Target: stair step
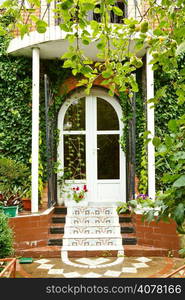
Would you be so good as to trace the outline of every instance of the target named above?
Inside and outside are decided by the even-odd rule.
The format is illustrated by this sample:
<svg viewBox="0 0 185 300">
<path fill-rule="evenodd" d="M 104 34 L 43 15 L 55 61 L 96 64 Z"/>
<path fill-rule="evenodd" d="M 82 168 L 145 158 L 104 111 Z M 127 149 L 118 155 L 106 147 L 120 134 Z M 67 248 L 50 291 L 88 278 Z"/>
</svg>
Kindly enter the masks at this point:
<svg viewBox="0 0 185 300">
<path fill-rule="evenodd" d="M 123 246 L 122 245 L 116 246 L 107 245 L 105 246 L 80 246 L 76 247 L 72 246 L 64 246 L 63 245 L 62 250 L 67 251 L 90 251 L 88 252 L 93 251 L 109 251 L 113 250 L 117 251 L 121 250 L 121 251 L 123 250 Z"/>
<path fill-rule="evenodd" d="M 136 245 L 137 243 L 137 239 L 135 234 L 133 233 L 125 233 L 127 234 L 122 234 L 122 244 L 125 245 Z"/>
<path fill-rule="evenodd" d="M 96 217 L 101 216 L 117 216 L 116 208 L 114 207 L 85 207 L 81 206 L 83 207 L 69 207 L 68 210 L 68 215 L 72 217 L 85 216 L 92 216 Z"/>
<path fill-rule="evenodd" d="M 119 216 L 119 222 L 122 223 L 130 223 L 132 220 L 133 219 L 129 216 Z"/>
<path fill-rule="evenodd" d="M 137 243 L 137 239 L 135 238 L 122 238 L 122 245 L 136 245 Z"/>
<path fill-rule="evenodd" d="M 64 227 L 51 227 L 50 229 L 50 233 L 53 234 L 64 234 Z"/>
<path fill-rule="evenodd" d="M 120 246 L 122 245 L 122 241 L 121 237 L 101 237 L 95 237 L 97 238 L 92 237 L 86 238 L 88 237 L 78 238 L 80 237 L 75 238 L 73 237 L 71 238 L 63 238 L 63 246 L 73 246 L 74 248 L 83 247 L 92 247 L 103 246 L 107 247 L 112 246 Z"/>
<path fill-rule="evenodd" d="M 65 239 L 94 239 L 94 238 L 98 240 L 99 238 L 99 240 L 103 239 L 107 239 L 116 238 L 114 239 L 120 238 L 122 237 L 120 233 L 115 234 L 115 233 L 110 234 L 106 234 L 106 233 L 99 235 L 101 234 L 92 234 L 94 233 L 86 234 L 76 234 L 72 235 L 68 233 L 65 232 L 64 236 L 62 237 Z"/>
<path fill-rule="evenodd" d="M 63 240 L 61 239 L 49 239 L 48 241 L 48 245 L 51 246 L 51 245 L 54 246 L 62 246 L 63 244 Z"/>
<path fill-rule="evenodd" d="M 66 215 L 67 213 L 67 207 L 64 207 L 60 206 L 62 207 L 58 206 L 58 208 L 56 205 L 54 212 L 56 214 L 62 214 Z"/>
<path fill-rule="evenodd" d="M 134 233 L 135 231 L 133 227 L 121 227 L 121 233 Z"/>
<path fill-rule="evenodd" d="M 98 235 L 107 234 L 120 234 L 120 226 L 100 226 L 92 225 L 94 226 L 69 226 L 65 225 L 65 233 L 66 233 L 72 236 L 74 235 L 81 234 L 87 234 L 85 235 L 92 234 L 100 234 Z"/>
<path fill-rule="evenodd" d="M 52 217 L 52 222 L 55 223 L 65 223 L 65 218 L 66 220 L 65 216 L 61 217 L 57 217 L 56 216 Z"/>
<path fill-rule="evenodd" d="M 91 226 L 95 225 L 100 226 L 102 225 L 107 226 L 105 225 L 113 226 L 118 224 L 118 217 L 116 216 L 88 216 L 76 217 L 68 216 L 67 214 L 66 221 L 66 225 L 75 226 L 73 225 L 79 226 L 77 225 L 84 226 Z"/>
<path fill-rule="evenodd" d="M 52 217 L 52 222 L 49 229 L 50 234 L 48 242 L 48 246 L 63 246 L 63 249 L 75 251 L 81 250 L 87 251 L 92 250 L 122 250 L 123 245 L 137 245 L 137 240 L 135 234 L 134 235 L 135 230 L 132 223 L 132 217 L 128 214 L 122 214 L 118 215 L 114 206 L 110 207 L 71 207 L 67 208 L 58 206 L 60 207 L 55 207 L 54 213 Z"/>
</svg>

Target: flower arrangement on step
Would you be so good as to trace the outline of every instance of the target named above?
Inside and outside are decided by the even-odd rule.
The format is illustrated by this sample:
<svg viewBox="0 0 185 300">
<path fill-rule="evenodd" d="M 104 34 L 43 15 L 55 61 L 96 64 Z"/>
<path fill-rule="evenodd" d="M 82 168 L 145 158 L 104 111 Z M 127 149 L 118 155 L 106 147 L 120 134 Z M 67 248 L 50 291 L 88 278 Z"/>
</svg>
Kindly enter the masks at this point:
<svg viewBox="0 0 185 300">
<path fill-rule="evenodd" d="M 77 186 L 78 187 L 73 187 L 72 190 L 72 199 L 78 203 L 84 199 L 85 198 L 85 194 L 86 194 L 88 190 L 87 191 L 87 186 L 85 185 L 83 185 L 83 188 L 81 188 Z"/>
</svg>

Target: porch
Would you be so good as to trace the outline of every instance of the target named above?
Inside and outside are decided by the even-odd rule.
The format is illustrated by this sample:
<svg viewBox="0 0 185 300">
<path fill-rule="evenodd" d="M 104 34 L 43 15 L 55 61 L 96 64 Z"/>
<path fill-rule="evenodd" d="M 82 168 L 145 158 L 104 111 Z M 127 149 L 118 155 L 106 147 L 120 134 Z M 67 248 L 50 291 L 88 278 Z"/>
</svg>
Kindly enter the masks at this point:
<svg viewBox="0 0 185 300">
<path fill-rule="evenodd" d="M 57 26 L 51 26 L 45 34 L 40 34 L 36 32 L 32 32 L 29 36 L 25 36 L 22 40 L 18 37 L 12 40 L 8 49 L 8 53 L 12 55 L 17 55 L 32 56 L 32 200 L 32 213 L 38 212 L 39 205 L 38 192 L 38 183 L 39 161 L 39 109 L 40 87 L 40 59 L 55 59 L 60 57 L 66 50 L 68 46 L 67 42 L 65 39 L 65 33 Z M 151 140 L 148 144 L 148 196 L 155 200 L 155 151 Z M 142 49 L 138 56 L 146 56 L 146 66 L 145 70 L 146 74 L 146 83 L 147 91 L 146 96 L 147 100 L 153 98 L 154 94 L 153 70 L 150 64 L 150 55 L 147 49 Z M 150 137 L 154 137 L 154 108 L 151 103 L 147 103 L 147 129 L 150 133 Z M 126 173 L 126 177 L 129 178 L 126 189 L 128 190 L 132 183 L 132 189 L 131 193 L 134 198 L 135 192 L 135 176 L 133 170 L 130 174 Z M 91 59 L 95 60 L 96 52 L 96 46 L 93 40 L 90 46 L 83 46 L 85 51 L 87 52 Z M 56 189 L 53 194 L 51 184 L 49 184 L 49 189 L 48 193 L 49 201 L 49 206 L 58 201 L 59 196 L 56 195 Z M 126 201 L 126 196 L 124 195 L 123 200 Z M 131 152 L 134 149 L 130 149 Z M 134 47 L 133 43 L 132 47 Z M 122 191 L 123 195 L 124 191 Z"/>
</svg>

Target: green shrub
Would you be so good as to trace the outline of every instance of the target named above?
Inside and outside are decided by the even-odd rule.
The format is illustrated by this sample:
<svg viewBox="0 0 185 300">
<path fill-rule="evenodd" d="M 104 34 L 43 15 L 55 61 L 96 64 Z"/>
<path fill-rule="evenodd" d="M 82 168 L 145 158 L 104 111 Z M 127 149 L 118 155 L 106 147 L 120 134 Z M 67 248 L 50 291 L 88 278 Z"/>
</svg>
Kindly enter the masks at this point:
<svg viewBox="0 0 185 300">
<path fill-rule="evenodd" d="M 1 210 L 0 213 L 0 258 L 4 258 L 12 255 L 13 253 L 13 233 L 11 228 L 9 227 L 8 222 L 8 218 Z"/>
<path fill-rule="evenodd" d="M 28 167 L 23 164 L 19 162 L 17 162 L 9 158 L 0 158 L 0 191 L 1 197 L 0 201 L 4 203 L 2 204 L 6 206 L 15 205 L 19 205 L 20 200 L 21 198 L 26 192 L 30 186 L 29 170 Z"/>
</svg>

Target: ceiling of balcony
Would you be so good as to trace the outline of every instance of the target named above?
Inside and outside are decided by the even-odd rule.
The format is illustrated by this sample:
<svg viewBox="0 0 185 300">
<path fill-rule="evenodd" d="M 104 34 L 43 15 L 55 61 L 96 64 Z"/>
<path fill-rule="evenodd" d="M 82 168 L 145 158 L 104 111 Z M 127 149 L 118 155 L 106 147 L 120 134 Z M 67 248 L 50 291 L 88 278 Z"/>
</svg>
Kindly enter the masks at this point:
<svg viewBox="0 0 185 300">
<path fill-rule="evenodd" d="M 28 35 L 25 35 L 23 39 L 19 37 L 13 39 L 10 43 L 7 52 L 10 54 L 17 56 L 21 56 L 32 57 L 32 48 L 36 47 L 40 48 L 40 55 L 41 59 L 57 59 L 61 57 L 67 50 L 68 46 L 68 42 L 65 38 L 66 32 L 62 31 L 58 26 L 53 26 L 48 28 L 45 34 L 40 34 L 36 31 L 32 32 Z M 96 42 L 91 41 L 93 42 L 86 46 L 81 43 L 81 47 L 84 51 L 85 55 L 95 61 L 97 61 L 97 53 Z M 137 56 L 141 57 L 145 55 L 146 49 L 144 48 L 138 52 Z M 134 49 L 134 40 L 131 44 L 131 49 Z"/>
</svg>

